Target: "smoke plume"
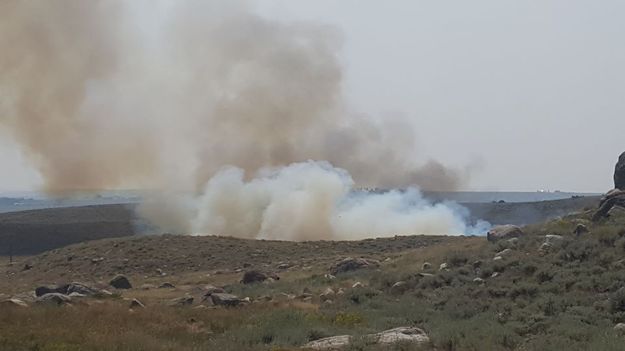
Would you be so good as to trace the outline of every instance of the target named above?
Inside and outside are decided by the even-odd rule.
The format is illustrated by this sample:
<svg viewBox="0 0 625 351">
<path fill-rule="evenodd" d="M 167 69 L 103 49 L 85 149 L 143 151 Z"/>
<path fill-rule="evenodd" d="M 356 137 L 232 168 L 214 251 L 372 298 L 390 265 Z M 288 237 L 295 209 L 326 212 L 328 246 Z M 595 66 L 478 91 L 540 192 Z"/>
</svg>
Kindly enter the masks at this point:
<svg viewBox="0 0 625 351">
<path fill-rule="evenodd" d="M 407 124 L 397 120 L 375 119 L 351 113 L 342 99 L 342 68 L 338 57 L 342 37 L 335 29 L 315 23 L 280 23 L 255 14 L 253 3 L 245 1 L 150 1 L 92 0 L 25 1 L 7 0 L 0 2 L 0 125 L 9 130 L 44 178 L 45 191 L 58 192 L 127 188 L 147 188 L 176 193 L 183 191 L 198 194 L 199 203 L 181 199 L 177 206 L 162 206 L 157 217 L 174 227 L 234 235 L 272 237 L 280 232 L 293 239 L 314 238 L 320 232 L 347 237 L 359 236 L 347 223 L 366 210 L 354 205 L 350 211 L 348 191 L 353 185 L 388 188 L 418 186 L 427 190 L 452 190 L 462 184 L 466 175 L 434 161 L 417 158 L 414 131 Z M 414 196 L 410 190 L 404 195 L 389 193 L 380 199 L 394 206 L 400 196 Z M 278 218 L 287 211 L 299 219 L 289 226 Z M 295 201 L 302 207 L 290 208 L 289 198 L 300 195 L 306 198 Z M 330 163 L 292 164 L 308 160 L 325 160 Z M 425 227 L 440 230 L 427 219 Z M 367 209 L 382 205 L 366 203 Z M 267 179 L 268 167 L 275 172 Z M 342 217 L 335 217 L 337 208 Z"/>
</svg>

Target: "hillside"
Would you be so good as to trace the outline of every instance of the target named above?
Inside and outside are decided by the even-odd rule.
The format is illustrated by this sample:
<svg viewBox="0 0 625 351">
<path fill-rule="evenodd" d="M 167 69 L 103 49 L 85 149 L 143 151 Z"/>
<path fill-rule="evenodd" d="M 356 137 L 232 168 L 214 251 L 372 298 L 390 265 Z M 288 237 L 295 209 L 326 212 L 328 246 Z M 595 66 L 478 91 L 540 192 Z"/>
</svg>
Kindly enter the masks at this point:
<svg viewBox="0 0 625 351">
<path fill-rule="evenodd" d="M 15 307 L 0 315 L 0 348 L 15 350 L 76 350 L 93 347 L 102 350 L 299 350 L 307 343 L 312 350 L 327 337 L 348 335 L 330 340 L 352 340 L 345 350 L 623 350 L 625 321 L 625 211 L 613 211 L 611 217 L 594 224 L 589 220 L 592 210 L 524 228 L 521 237 L 490 242 L 483 237 L 403 237 L 347 242 L 300 242 L 259 241 L 217 237 L 159 236 L 108 239 L 74 245 L 26 259 L 12 266 L 2 265 L 0 293 L 22 299 L 32 307 Z M 36 286 L 75 281 L 114 292 L 113 297 L 75 297 L 70 308 L 45 307 L 33 302 L 32 292 Z M 428 336 L 420 341 L 382 345 L 375 333 L 398 327 L 417 328 Z M 238 298 L 238 308 L 217 307 L 209 292 L 222 289 Z M 132 283 L 133 289 L 116 290 L 106 284 L 117 273 L 124 273 Z M 255 284 L 243 284 L 244 272 L 259 271 L 278 278 Z M 337 271 L 337 264 L 347 257 L 364 258 L 368 265 Z M 137 299 L 146 306 L 128 308 L 131 299 Z M 590 231 L 575 230 L 581 225 Z M 57 323 L 45 323 L 52 317 Z"/>
</svg>

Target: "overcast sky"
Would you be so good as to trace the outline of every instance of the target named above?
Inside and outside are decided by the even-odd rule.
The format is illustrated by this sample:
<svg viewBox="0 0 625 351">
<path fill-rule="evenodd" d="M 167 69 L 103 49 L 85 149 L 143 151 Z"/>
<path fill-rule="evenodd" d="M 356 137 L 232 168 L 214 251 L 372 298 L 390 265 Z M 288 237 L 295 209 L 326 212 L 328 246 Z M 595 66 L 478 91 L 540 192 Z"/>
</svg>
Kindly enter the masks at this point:
<svg viewBox="0 0 625 351">
<path fill-rule="evenodd" d="M 265 15 L 287 21 L 310 20 L 336 27 L 343 37 L 342 59 L 346 71 L 344 91 L 353 110 L 376 116 L 402 116 L 414 124 L 419 138 L 420 153 L 455 167 L 475 167 L 468 190 L 510 190 L 533 191 L 539 189 L 603 192 L 611 188 L 614 163 L 625 147 L 625 1 L 558 1 L 467 1 L 275 0 L 262 0 L 258 9 Z M 0 161 L 2 165 L 1 191 L 35 189 L 40 180 L 37 174 L 20 155 L 10 138 L 2 133 L 0 137 Z"/>
</svg>

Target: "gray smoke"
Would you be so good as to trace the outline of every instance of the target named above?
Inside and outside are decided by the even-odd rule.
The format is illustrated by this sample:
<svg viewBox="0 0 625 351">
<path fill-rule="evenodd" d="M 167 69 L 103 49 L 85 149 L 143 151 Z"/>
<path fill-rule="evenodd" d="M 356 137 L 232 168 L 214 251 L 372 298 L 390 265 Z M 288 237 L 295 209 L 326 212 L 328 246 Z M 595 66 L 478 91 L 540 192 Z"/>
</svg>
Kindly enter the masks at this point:
<svg viewBox="0 0 625 351">
<path fill-rule="evenodd" d="M 91 0 L 26 1 L 4 0 L 0 5 L 0 124 L 11 132 L 43 177 L 46 191 L 59 192 L 125 188 L 147 188 L 176 193 L 182 191 L 202 194 L 226 165 L 240 169 L 245 182 L 267 167 L 283 167 L 306 160 L 324 160 L 349 172 L 358 186 L 379 187 L 399 187 L 418 186 L 428 190 L 453 190 L 464 182 L 467 175 L 432 160 L 422 165 L 416 161 L 414 132 L 405 123 L 359 116 L 347 110 L 341 94 L 342 69 L 337 57 L 341 44 L 340 33 L 330 27 L 313 23 L 280 23 L 255 15 L 252 3 L 245 1 L 151 1 Z M 178 227 L 189 222 L 178 208 L 159 215 Z M 208 214 L 198 214 L 197 222 L 207 222 Z"/>
</svg>

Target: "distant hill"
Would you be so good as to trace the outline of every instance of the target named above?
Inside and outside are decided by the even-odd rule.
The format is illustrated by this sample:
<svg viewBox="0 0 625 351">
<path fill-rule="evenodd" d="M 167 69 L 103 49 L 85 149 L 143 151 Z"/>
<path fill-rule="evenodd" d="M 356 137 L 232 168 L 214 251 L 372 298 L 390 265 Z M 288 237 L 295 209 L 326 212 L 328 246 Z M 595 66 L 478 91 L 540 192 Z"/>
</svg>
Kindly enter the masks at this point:
<svg viewBox="0 0 625 351">
<path fill-rule="evenodd" d="M 55 208 L 4 213 L 0 214 L 0 255 L 8 255 L 12 249 L 14 255 L 30 255 L 75 243 L 106 238 L 129 236 L 135 234 L 134 223 L 134 213 L 132 205 L 117 205 L 102 205 L 77 207 Z"/>
</svg>

